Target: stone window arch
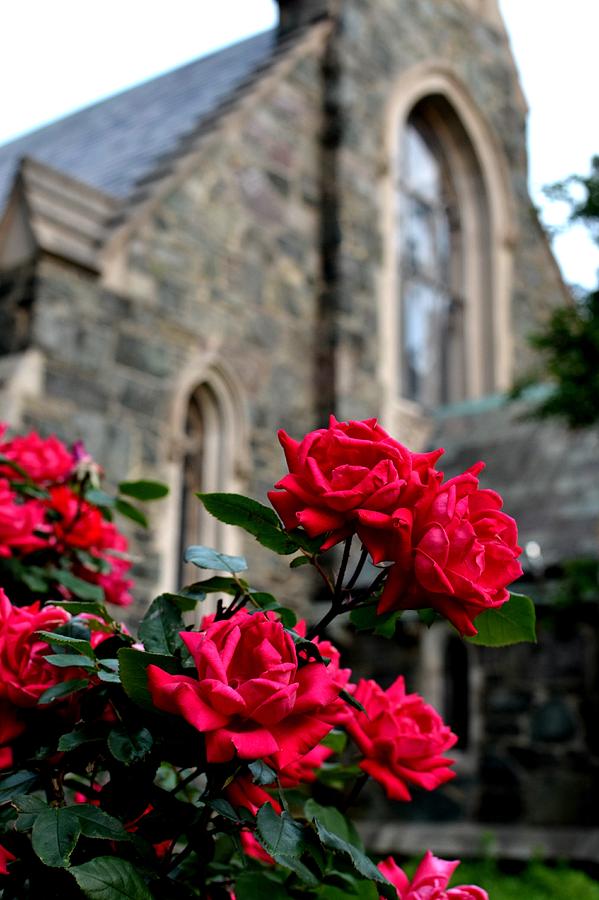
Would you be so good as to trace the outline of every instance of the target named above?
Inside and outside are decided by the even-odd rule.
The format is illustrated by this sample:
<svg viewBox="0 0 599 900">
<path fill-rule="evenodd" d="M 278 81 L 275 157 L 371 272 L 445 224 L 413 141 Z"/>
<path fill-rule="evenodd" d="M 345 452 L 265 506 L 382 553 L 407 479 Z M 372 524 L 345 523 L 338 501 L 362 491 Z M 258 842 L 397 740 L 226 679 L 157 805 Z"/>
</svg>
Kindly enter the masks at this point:
<svg viewBox="0 0 599 900">
<path fill-rule="evenodd" d="M 218 522 L 206 513 L 195 492 L 227 492 L 242 493 L 247 490 L 248 466 L 247 414 L 244 395 L 236 378 L 227 365 L 211 354 L 185 365 L 173 387 L 169 428 L 166 434 L 167 478 L 170 489 L 169 500 L 159 523 L 157 541 L 162 560 L 159 591 L 172 591 L 182 584 L 197 579 L 198 569 L 183 564 L 183 553 L 188 545 L 203 544 L 230 554 L 242 553 L 241 538 L 237 530 Z"/>
<path fill-rule="evenodd" d="M 411 438 L 410 419 L 418 433 L 418 423 L 437 408 L 501 391 L 509 385 L 511 368 L 510 303 L 514 217 L 507 165 L 487 124 L 454 73 L 424 63 L 402 77 L 390 101 L 386 150 L 388 158 L 382 196 L 384 251 L 380 297 L 380 377 L 384 389 L 381 415 L 387 426 Z"/>
</svg>

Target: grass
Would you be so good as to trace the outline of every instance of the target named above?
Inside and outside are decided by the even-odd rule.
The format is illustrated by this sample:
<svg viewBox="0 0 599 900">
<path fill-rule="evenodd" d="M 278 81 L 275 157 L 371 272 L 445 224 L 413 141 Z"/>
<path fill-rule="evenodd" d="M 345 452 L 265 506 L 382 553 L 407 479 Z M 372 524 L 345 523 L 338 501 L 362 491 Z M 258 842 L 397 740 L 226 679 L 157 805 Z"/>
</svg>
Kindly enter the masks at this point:
<svg viewBox="0 0 599 900">
<path fill-rule="evenodd" d="M 490 900 L 599 900 L 599 884 L 584 873 L 564 865 L 552 867 L 534 861 L 518 874 L 507 874 L 500 869 L 494 861 L 473 862 L 464 861 L 457 870 L 451 884 L 475 884 L 487 890 Z"/>
</svg>

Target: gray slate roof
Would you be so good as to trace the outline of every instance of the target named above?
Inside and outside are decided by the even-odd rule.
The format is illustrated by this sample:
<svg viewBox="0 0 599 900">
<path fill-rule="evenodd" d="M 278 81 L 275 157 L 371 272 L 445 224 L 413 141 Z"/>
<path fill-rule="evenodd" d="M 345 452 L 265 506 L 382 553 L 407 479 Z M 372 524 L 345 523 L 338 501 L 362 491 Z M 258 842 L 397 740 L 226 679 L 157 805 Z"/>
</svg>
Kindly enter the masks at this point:
<svg viewBox="0 0 599 900">
<path fill-rule="evenodd" d="M 162 155 L 175 150 L 178 141 L 218 109 L 246 80 L 271 61 L 276 47 L 275 29 L 255 36 L 134 87 L 15 140 L 0 148 L 0 212 L 4 205 L 21 159 L 25 155 L 118 198 L 125 198 L 139 179 L 147 175 L 158 163 Z"/>
<path fill-rule="evenodd" d="M 487 465 L 481 476 L 481 487 L 493 488 L 504 497 L 504 510 L 518 521 L 520 544 L 524 547 L 528 541 L 535 541 L 540 545 L 545 566 L 576 558 L 599 556 L 599 428 L 582 429 L 574 432 L 557 423 L 527 418 L 528 407 L 523 401 L 516 403 L 503 403 L 485 411 L 473 404 L 469 415 L 448 416 L 439 422 L 433 445 L 445 447 L 446 453 L 438 465 L 451 476 L 482 459 Z"/>
</svg>

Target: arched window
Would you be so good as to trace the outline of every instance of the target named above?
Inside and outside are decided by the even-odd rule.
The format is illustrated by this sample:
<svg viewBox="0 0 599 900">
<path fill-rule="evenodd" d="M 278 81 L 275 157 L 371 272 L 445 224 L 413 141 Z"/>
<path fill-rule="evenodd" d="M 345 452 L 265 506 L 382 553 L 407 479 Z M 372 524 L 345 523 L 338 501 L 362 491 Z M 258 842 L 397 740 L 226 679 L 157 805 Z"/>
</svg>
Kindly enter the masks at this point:
<svg viewBox="0 0 599 900">
<path fill-rule="evenodd" d="M 383 388 L 380 414 L 387 427 L 410 437 L 415 444 L 426 439 L 430 411 L 504 390 L 511 380 L 511 342 L 510 320 L 515 214 L 507 164 L 495 135 L 465 88 L 450 69 L 424 62 L 404 74 L 390 96 L 388 146 L 390 164 L 381 182 L 384 258 L 381 274 L 379 374 Z"/>
<path fill-rule="evenodd" d="M 187 547 L 193 544 L 202 544 L 219 549 L 219 540 L 222 536 L 222 524 L 207 514 L 195 493 L 202 492 L 223 491 L 227 489 L 227 471 L 226 428 L 216 395 L 208 384 L 202 384 L 193 391 L 188 401 L 184 430 L 184 450 L 179 507 L 180 511 L 178 553 L 180 583 L 190 582 L 194 575 L 194 570 L 182 561 Z"/>
<path fill-rule="evenodd" d="M 402 167 L 400 175 L 400 245 L 399 262 L 401 269 L 401 380 L 403 396 L 429 409 L 463 399 L 465 394 L 464 300 L 462 234 L 460 205 L 448 157 L 439 138 L 419 110 L 415 109 L 407 122 L 403 137 Z"/>
</svg>

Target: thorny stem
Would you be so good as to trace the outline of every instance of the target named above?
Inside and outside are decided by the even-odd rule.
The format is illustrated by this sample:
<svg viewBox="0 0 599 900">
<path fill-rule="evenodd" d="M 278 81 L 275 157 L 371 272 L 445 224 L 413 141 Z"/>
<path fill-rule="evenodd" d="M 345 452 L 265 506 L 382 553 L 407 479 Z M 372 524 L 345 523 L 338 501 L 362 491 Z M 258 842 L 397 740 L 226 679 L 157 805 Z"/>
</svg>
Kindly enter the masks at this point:
<svg viewBox="0 0 599 900">
<path fill-rule="evenodd" d="M 337 603 L 341 602 L 343 590 L 343 582 L 351 550 L 351 545 L 353 537 L 352 535 L 345 540 L 343 555 L 335 586 L 334 598 Z"/>
<path fill-rule="evenodd" d="M 368 773 L 364 773 L 357 778 L 352 787 L 351 791 L 350 791 L 342 804 L 342 809 L 341 811 L 345 813 L 350 807 L 354 805 L 359 795 L 369 779 Z"/>
<path fill-rule="evenodd" d="M 190 783 L 201 774 L 202 769 L 199 767 L 197 767 L 187 776 L 176 785 L 170 792 L 172 794 L 176 794 Z"/>
<path fill-rule="evenodd" d="M 358 578 L 361 573 L 366 561 L 368 557 L 368 551 L 363 546 L 359 560 L 353 573 L 351 577 L 346 586 L 346 591 L 351 591 L 355 584 Z"/>
</svg>

